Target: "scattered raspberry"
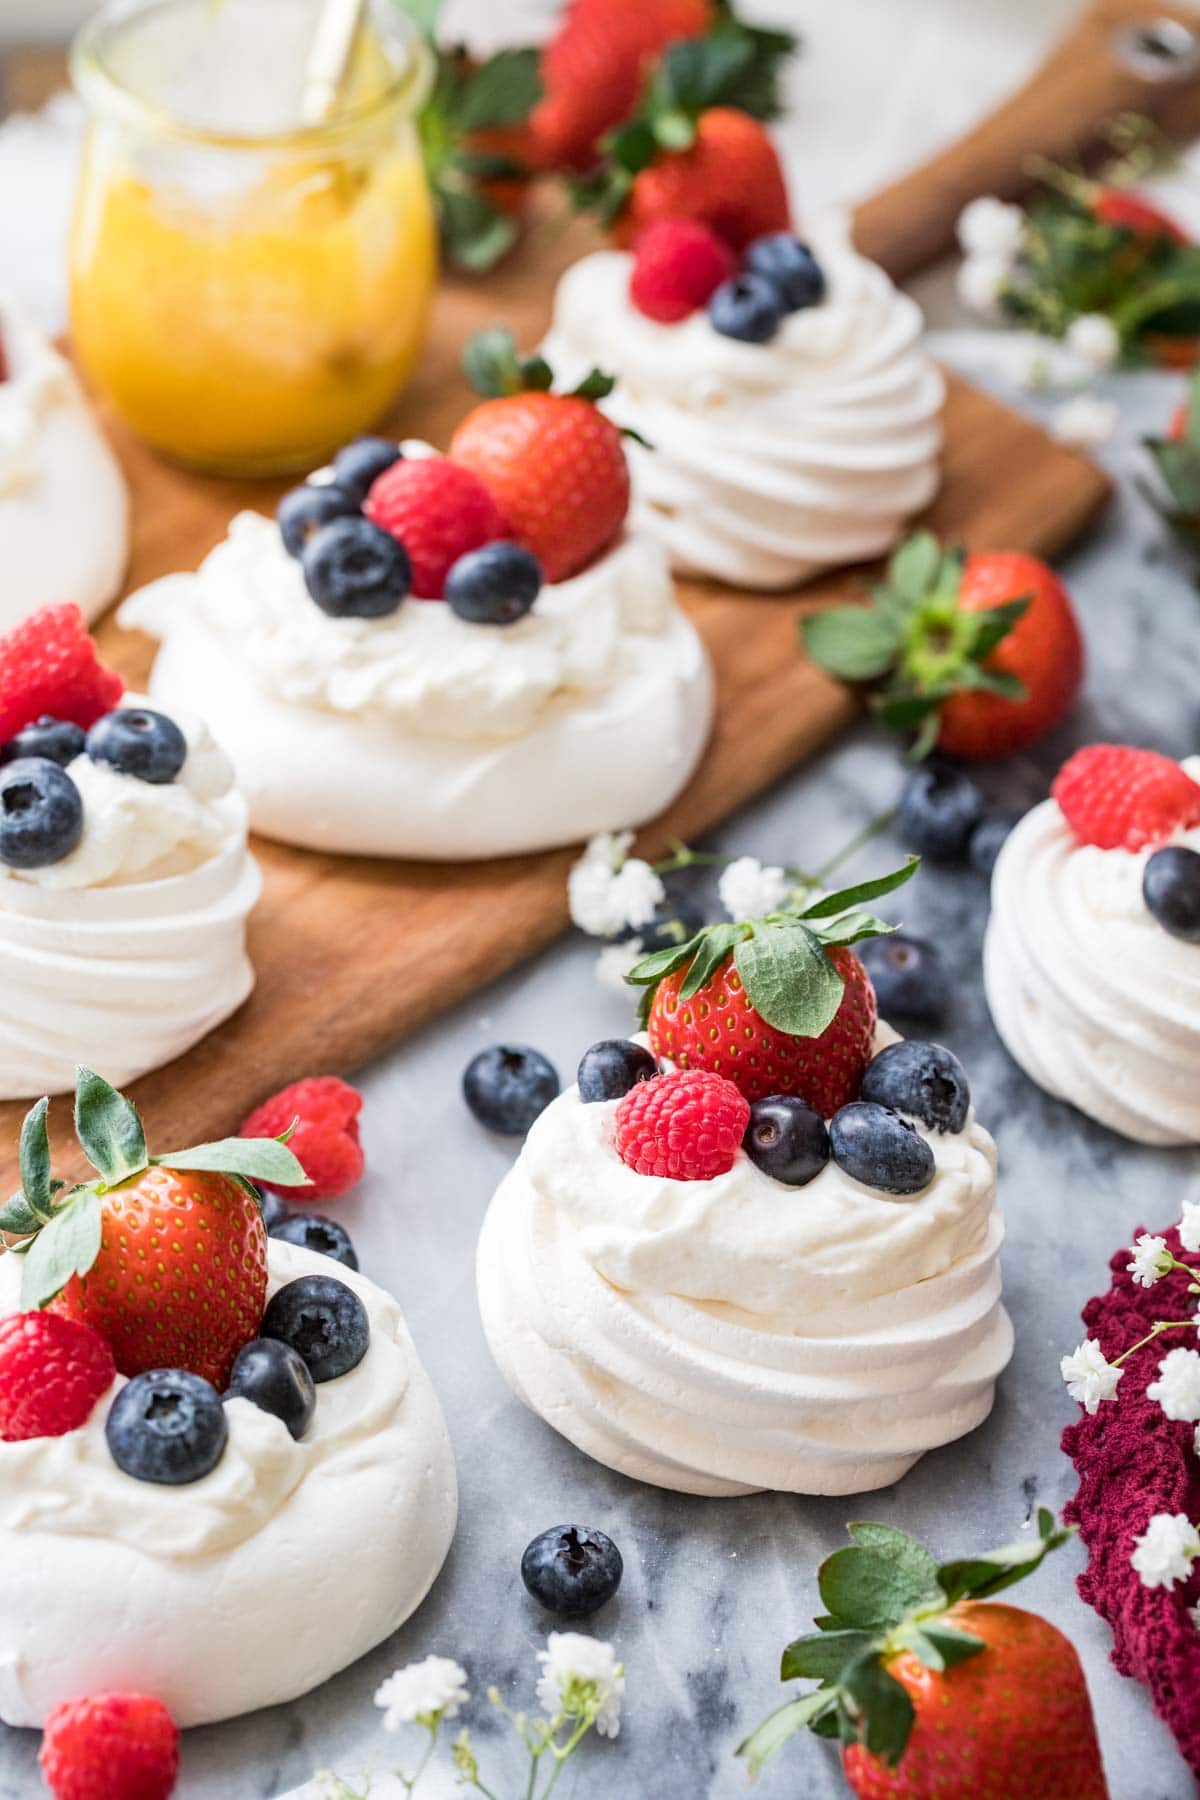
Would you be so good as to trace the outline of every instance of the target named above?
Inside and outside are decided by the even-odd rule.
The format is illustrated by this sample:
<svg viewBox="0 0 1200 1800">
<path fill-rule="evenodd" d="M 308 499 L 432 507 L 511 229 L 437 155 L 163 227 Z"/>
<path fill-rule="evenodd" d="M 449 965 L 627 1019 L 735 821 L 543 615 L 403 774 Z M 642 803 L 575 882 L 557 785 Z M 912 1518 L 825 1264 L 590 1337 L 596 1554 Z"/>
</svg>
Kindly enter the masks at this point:
<svg viewBox="0 0 1200 1800">
<path fill-rule="evenodd" d="M 302 1203 L 339 1196 L 361 1178 L 365 1163 L 359 1140 L 359 1117 L 363 1099 L 355 1088 L 335 1076 L 321 1076 L 298 1080 L 261 1104 L 245 1121 L 239 1134 L 245 1137 L 276 1137 L 298 1120 L 289 1143 L 313 1185 L 303 1189 L 274 1189 L 289 1198 Z"/>
<path fill-rule="evenodd" d="M 750 1120 L 750 1106 L 731 1081 L 701 1070 L 678 1070 L 637 1084 L 620 1100 L 615 1119 L 616 1148 L 626 1165 L 641 1174 L 683 1180 L 708 1180 L 727 1172 L 732 1166 Z"/>
<path fill-rule="evenodd" d="M 73 603 L 43 608 L 0 638 L 0 744 L 44 714 L 87 728 L 116 706 L 125 688 L 122 677 L 100 664 L 82 613 Z"/>
<path fill-rule="evenodd" d="M 662 323 L 676 323 L 706 304 L 718 286 L 735 273 L 736 261 L 731 249 L 706 225 L 690 218 L 665 218 L 649 226 L 639 237 L 630 284 L 630 297 L 634 306 L 647 317 Z"/>
<path fill-rule="evenodd" d="M 1082 843 L 1105 849 L 1123 848 L 1135 852 L 1165 842 L 1178 830 L 1200 825 L 1200 786 L 1173 760 L 1158 753 L 1124 746 L 1097 744 L 1078 750 L 1061 769 L 1051 789 L 1070 827 Z"/>
<path fill-rule="evenodd" d="M 401 458 L 374 481 L 363 507 L 367 517 L 403 543 L 412 567 L 412 594 L 422 599 L 441 599 L 448 570 L 462 554 L 509 535 L 502 515 L 483 481 L 468 469 L 443 457 Z"/>
<path fill-rule="evenodd" d="M 179 1730 L 160 1701 L 144 1695 L 102 1694 L 63 1703 L 53 1710 L 45 1726 L 39 1759 L 44 1779 L 56 1800 L 165 1800 L 174 1791 L 179 1765 Z"/>
<path fill-rule="evenodd" d="M 8 1441 L 61 1436 L 83 1425 L 116 1376 L 113 1350 L 99 1333 L 82 1323 L 47 1312 L 25 1312 L 0 1318 L 0 1440 Z"/>
</svg>

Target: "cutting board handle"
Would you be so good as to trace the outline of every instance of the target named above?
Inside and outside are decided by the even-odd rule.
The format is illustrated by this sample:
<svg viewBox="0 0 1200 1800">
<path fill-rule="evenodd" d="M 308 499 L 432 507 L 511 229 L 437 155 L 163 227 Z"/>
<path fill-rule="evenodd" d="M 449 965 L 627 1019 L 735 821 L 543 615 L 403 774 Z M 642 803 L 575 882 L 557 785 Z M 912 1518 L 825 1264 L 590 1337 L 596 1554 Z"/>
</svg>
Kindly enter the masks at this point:
<svg viewBox="0 0 1200 1800">
<path fill-rule="evenodd" d="M 968 201 L 981 193 L 1017 199 L 1031 186 L 1025 164 L 1033 152 L 1060 163 L 1088 153 L 1105 121 L 1126 110 L 1152 117 L 1172 141 L 1183 142 L 1200 133 L 1200 11 L 1173 0 L 1093 0 L 1031 79 L 969 134 L 855 209 L 855 239 L 864 253 L 881 264 L 897 280 L 904 279 L 951 249 L 957 216 Z"/>
</svg>

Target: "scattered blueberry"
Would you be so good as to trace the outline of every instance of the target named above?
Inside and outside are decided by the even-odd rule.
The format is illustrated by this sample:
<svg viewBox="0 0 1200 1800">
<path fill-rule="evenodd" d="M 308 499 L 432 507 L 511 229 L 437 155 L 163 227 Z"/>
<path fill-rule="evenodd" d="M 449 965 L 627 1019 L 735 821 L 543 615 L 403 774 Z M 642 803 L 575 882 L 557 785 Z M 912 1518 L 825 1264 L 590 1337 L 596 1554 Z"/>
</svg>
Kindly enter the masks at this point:
<svg viewBox="0 0 1200 1800">
<path fill-rule="evenodd" d="M 808 246 L 787 232 L 778 232 L 759 238 L 750 245 L 745 258 L 746 268 L 770 281 L 775 286 L 787 311 L 797 311 L 820 303 L 825 296 L 826 284 L 823 271 Z"/>
<path fill-rule="evenodd" d="M 277 506 L 276 515 L 285 547 L 291 556 L 299 558 L 312 535 L 321 527 L 337 519 L 358 515 L 361 503 L 347 488 L 335 483 L 308 483 L 287 492 Z"/>
<path fill-rule="evenodd" d="M 334 481 L 351 496 L 360 507 L 375 480 L 402 458 L 403 452 L 399 443 L 392 439 L 367 435 L 354 440 L 337 453 L 333 462 Z"/>
<path fill-rule="evenodd" d="M 543 570 L 538 558 L 523 546 L 508 540 L 498 540 L 461 555 L 451 567 L 445 580 L 444 597 L 453 612 L 468 622 L 503 626 L 515 623 L 529 612 L 536 600 L 543 584 Z"/>
<path fill-rule="evenodd" d="M 272 1237 L 327 1256 L 353 1270 L 359 1269 L 358 1259 L 349 1235 L 339 1223 L 323 1215 L 287 1212 L 285 1217 L 268 1229 Z"/>
<path fill-rule="evenodd" d="M 146 708 L 121 708 L 104 716 L 91 727 L 86 737 L 86 751 L 92 762 L 109 766 L 118 772 L 154 785 L 168 785 L 174 781 L 186 762 L 188 751 L 186 738 L 175 721 L 163 714 Z"/>
<path fill-rule="evenodd" d="M 778 331 L 784 312 L 781 296 L 776 284 L 761 274 L 747 273 L 722 283 L 713 293 L 708 306 L 710 322 L 719 334 L 745 342 L 760 344 L 769 341 Z"/>
<path fill-rule="evenodd" d="M 30 869 L 57 863 L 77 846 L 83 831 L 83 808 L 79 791 L 70 776 L 54 762 L 39 758 L 23 758 L 0 768 L 0 861 L 13 868 Z"/>
<path fill-rule="evenodd" d="M 73 722 L 53 718 L 49 715 L 43 715 L 13 736 L 0 750 L 0 764 L 5 764 L 18 759 L 32 757 L 51 761 L 65 768 L 85 749 L 86 732 Z"/>
<path fill-rule="evenodd" d="M 316 1400 L 314 1379 L 304 1358 L 290 1344 L 271 1338 L 260 1338 L 245 1345 L 236 1358 L 224 1396 L 226 1400 L 240 1396 L 283 1422 L 294 1440 L 300 1440 L 314 1416 Z"/>
<path fill-rule="evenodd" d="M 1143 876 L 1143 896 L 1150 913 L 1168 933 L 1187 942 L 1200 942 L 1200 854 L 1186 846 L 1169 846 L 1154 852 L 1146 863 Z"/>
<path fill-rule="evenodd" d="M 970 1089 L 965 1070 L 956 1056 L 940 1045 L 916 1040 L 903 1040 L 885 1048 L 868 1065 L 861 1084 L 861 1098 L 915 1118 L 936 1131 L 956 1133 L 964 1128 L 970 1103 Z"/>
<path fill-rule="evenodd" d="M 965 856 L 969 839 L 984 815 L 984 798 L 976 783 L 962 771 L 945 762 L 929 761 L 916 768 L 907 781 L 899 803 L 897 820 L 900 837 L 907 848 L 935 862 L 954 862 Z"/>
<path fill-rule="evenodd" d="M 766 1175 L 788 1186 L 803 1186 L 812 1181 L 826 1165 L 830 1155 L 829 1133 L 822 1115 L 801 1097 L 774 1095 L 753 1102 L 743 1145 L 750 1160 Z"/>
<path fill-rule="evenodd" d="M 548 1611 L 563 1618 L 581 1618 L 591 1615 L 616 1594 L 623 1575 L 623 1558 L 615 1543 L 606 1534 L 594 1528 L 570 1525 L 553 1528 L 534 1538 L 522 1556 L 521 1573 L 526 1590 Z"/>
<path fill-rule="evenodd" d="M 356 1367 L 368 1349 L 370 1330 L 368 1316 L 360 1299 L 345 1283 L 331 1276 L 304 1276 L 278 1289 L 267 1305 L 261 1325 L 261 1335 L 289 1345 L 304 1359 L 316 1384 L 338 1378 Z"/>
<path fill-rule="evenodd" d="M 481 1051 L 468 1064 L 462 1079 L 464 1098 L 473 1115 L 487 1128 L 506 1135 L 523 1135 L 560 1091 L 558 1072 L 544 1055 L 531 1047 L 519 1045 L 497 1045 Z"/>
<path fill-rule="evenodd" d="M 1018 821 L 1021 815 L 1013 812 L 1002 812 L 986 816 L 971 832 L 968 849 L 969 862 L 975 872 L 986 878 L 990 878 L 1002 847 Z"/>
<path fill-rule="evenodd" d="M 333 617 L 380 618 L 396 612 L 411 586 L 411 565 L 403 545 L 389 533 L 357 513 L 321 526 L 310 538 L 301 552 L 301 566 L 309 593 L 320 609 Z"/>
<path fill-rule="evenodd" d="M 686 943 L 702 929 L 706 922 L 705 915 L 697 906 L 687 900 L 676 900 L 669 896 L 658 906 L 650 922 L 637 927 L 629 926 L 619 933 L 616 941 L 627 941 L 635 937 L 639 940 L 642 954 L 648 955 L 658 950 Z"/>
<path fill-rule="evenodd" d="M 265 1227 L 270 1235 L 278 1224 L 290 1216 L 290 1209 L 280 1195 L 269 1189 L 256 1189 L 258 1195 Z"/>
<path fill-rule="evenodd" d="M 140 1373 L 123 1387 L 113 1403 L 106 1422 L 106 1441 L 114 1461 L 124 1472 L 139 1480 L 165 1485 L 182 1485 L 202 1478 L 220 1461 L 227 1439 L 227 1422 L 219 1393 L 207 1380 L 187 1370 L 166 1369 Z"/>
<path fill-rule="evenodd" d="M 885 1106 L 860 1100 L 843 1107 L 830 1121 L 829 1132 L 833 1159 L 844 1172 L 865 1185 L 886 1192 L 903 1194 L 916 1193 L 927 1187 L 935 1171 L 935 1159 L 928 1143 L 909 1123 Z"/>
<path fill-rule="evenodd" d="M 587 1050 L 580 1062 L 577 1079 L 580 1099 L 586 1103 L 603 1102 L 621 1098 L 638 1082 L 654 1078 L 660 1072 L 657 1060 L 648 1049 L 627 1039 L 611 1039 L 598 1042 Z"/>
<path fill-rule="evenodd" d="M 885 1017 L 931 1025 L 940 1024 L 948 1011 L 950 999 L 950 982 L 936 946 L 923 938 L 894 933 L 865 940 L 856 946 L 856 952 L 871 978 L 881 1012 Z"/>
</svg>

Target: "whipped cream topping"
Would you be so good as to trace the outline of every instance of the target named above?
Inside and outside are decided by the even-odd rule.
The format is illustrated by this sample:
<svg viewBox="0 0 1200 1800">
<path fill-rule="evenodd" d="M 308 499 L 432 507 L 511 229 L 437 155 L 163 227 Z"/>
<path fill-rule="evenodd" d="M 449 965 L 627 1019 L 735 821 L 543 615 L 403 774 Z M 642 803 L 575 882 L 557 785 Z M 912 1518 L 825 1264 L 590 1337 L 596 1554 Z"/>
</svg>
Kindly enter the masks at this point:
<svg viewBox="0 0 1200 1800">
<path fill-rule="evenodd" d="M 1004 845 L 993 876 L 992 909 L 984 950 L 985 985 L 993 1021 L 1011 1055 L 1039 1087 L 1131 1139 L 1157 1146 L 1200 1143 L 1200 947 L 1171 936 L 1149 912 L 1141 892 L 1144 867 L 1152 851 L 1104 850 L 1078 842 L 1055 800 L 1049 798 L 1022 818 Z M 1200 851 L 1200 827 L 1170 840 Z M 1181 765 L 1200 781 L 1200 756 Z"/>
<path fill-rule="evenodd" d="M 623 1165 L 611 1140 L 616 1103 L 583 1104 L 573 1088 L 542 1113 L 490 1207 L 478 1246 L 478 1285 L 485 1330 L 497 1364 L 516 1395 L 586 1453 L 629 1476 L 680 1491 L 722 1496 L 764 1489 L 820 1494 L 858 1493 L 897 1481 L 926 1451 L 972 1430 L 991 1410 L 995 1380 L 1012 1353 L 1012 1329 L 1001 1305 L 998 1254 L 1004 1231 L 995 1201 L 996 1156 L 991 1138 L 972 1115 L 959 1135 L 925 1132 L 937 1162 L 933 1182 L 918 1196 L 899 1197 L 868 1189 L 831 1163 L 806 1188 L 785 1189 L 740 1153 L 730 1171 L 712 1181 L 680 1182 L 640 1176 Z"/>
<path fill-rule="evenodd" d="M 229 1717 L 306 1693 L 391 1634 L 425 1597 L 449 1548 L 458 1513 L 454 1463 L 441 1412 L 395 1300 L 369 1280 L 339 1266 L 336 1275 L 357 1293 L 370 1315 L 371 1339 L 366 1356 L 349 1374 L 318 1386 L 315 1417 L 303 1439 L 294 1442 L 282 1422 L 238 1397 L 227 1404 L 229 1441 L 218 1465 L 201 1480 L 176 1488 L 135 1481 L 114 1464 L 105 1444 L 104 1422 L 122 1377 L 79 1430 L 57 1438 L 0 1444 L 0 1524 L 11 1552 L 0 1571 L 0 1719 L 13 1726 L 39 1726 L 58 1701 L 111 1687 L 155 1694 L 183 1727 Z M 272 1239 L 269 1292 L 302 1275 L 330 1272 L 327 1259 Z M 20 1259 L 0 1256 L 0 1316 L 19 1307 Z"/>
<path fill-rule="evenodd" d="M 635 527 L 659 539 L 677 569 L 765 590 L 794 585 L 826 567 L 877 556 L 894 544 L 908 519 L 927 504 L 937 489 L 944 383 L 921 346 L 923 319 L 914 301 L 896 290 L 884 272 L 853 250 L 844 220 L 829 217 L 807 234 L 827 281 L 823 303 L 787 316 L 768 344 L 748 344 L 716 333 L 703 309 L 677 325 L 662 325 L 641 314 L 629 301 L 630 254 L 607 251 L 588 255 L 560 280 L 545 354 L 566 382 L 598 363 L 617 376 L 617 388 L 605 407 L 618 423 L 635 428 L 654 450 L 630 442 Z"/>
</svg>

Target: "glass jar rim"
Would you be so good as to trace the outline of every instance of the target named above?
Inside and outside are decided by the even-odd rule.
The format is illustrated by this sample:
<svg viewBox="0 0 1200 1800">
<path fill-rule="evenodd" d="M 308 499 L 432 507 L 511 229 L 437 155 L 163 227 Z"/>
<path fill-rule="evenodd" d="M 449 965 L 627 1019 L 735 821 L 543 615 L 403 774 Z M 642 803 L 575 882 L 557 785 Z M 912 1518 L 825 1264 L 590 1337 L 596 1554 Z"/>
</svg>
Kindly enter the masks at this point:
<svg viewBox="0 0 1200 1800">
<path fill-rule="evenodd" d="M 146 13 L 194 3 L 195 0 L 108 0 L 76 33 L 69 52 L 72 84 L 91 112 L 112 117 L 142 133 L 213 148 L 294 151 L 324 146 L 348 137 L 392 111 L 413 119 L 429 95 L 434 71 L 432 52 L 413 22 L 394 7 L 390 24 L 404 41 L 404 59 L 382 92 L 319 123 L 298 125 L 281 131 L 241 132 L 203 126 L 177 117 L 130 87 L 115 74 L 104 52 L 109 35 Z"/>
</svg>

